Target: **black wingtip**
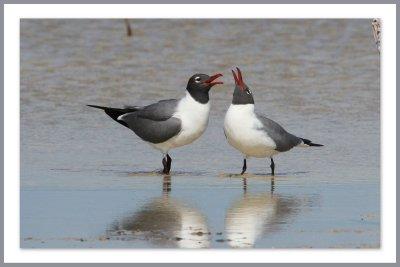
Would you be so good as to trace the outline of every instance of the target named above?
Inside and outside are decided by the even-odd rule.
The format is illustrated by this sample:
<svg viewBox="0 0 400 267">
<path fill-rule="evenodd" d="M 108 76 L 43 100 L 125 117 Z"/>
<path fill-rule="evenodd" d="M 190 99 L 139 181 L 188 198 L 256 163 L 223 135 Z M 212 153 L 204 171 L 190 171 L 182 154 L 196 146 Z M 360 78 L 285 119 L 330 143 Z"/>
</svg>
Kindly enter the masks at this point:
<svg viewBox="0 0 400 267">
<path fill-rule="evenodd" d="M 325 145 L 319 144 L 312 143 L 308 144 L 310 146 L 321 147 Z"/>
<path fill-rule="evenodd" d="M 86 105 L 86 106 L 95 108 L 104 110 L 108 107 L 96 106 L 98 105 L 91 105 L 90 104 Z"/>
<path fill-rule="evenodd" d="M 303 142 L 305 144 L 309 146 L 321 147 L 325 145 L 313 143 L 309 140 L 308 139 L 300 138 Z"/>
</svg>

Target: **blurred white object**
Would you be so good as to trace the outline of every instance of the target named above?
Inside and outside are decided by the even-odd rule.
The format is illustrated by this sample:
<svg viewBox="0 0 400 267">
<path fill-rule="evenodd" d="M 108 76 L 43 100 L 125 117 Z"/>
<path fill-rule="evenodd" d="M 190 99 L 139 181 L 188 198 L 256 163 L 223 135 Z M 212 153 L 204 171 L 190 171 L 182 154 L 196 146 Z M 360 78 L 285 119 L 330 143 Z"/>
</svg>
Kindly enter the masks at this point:
<svg viewBox="0 0 400 267">
<path fill-rule="evenodd" d="M 381 43 L 381 23 L 380 19 L 373 19 L 372 22 L 372 28 L 375 41 L 378 50 L 380 53 Z"/>
</svg>

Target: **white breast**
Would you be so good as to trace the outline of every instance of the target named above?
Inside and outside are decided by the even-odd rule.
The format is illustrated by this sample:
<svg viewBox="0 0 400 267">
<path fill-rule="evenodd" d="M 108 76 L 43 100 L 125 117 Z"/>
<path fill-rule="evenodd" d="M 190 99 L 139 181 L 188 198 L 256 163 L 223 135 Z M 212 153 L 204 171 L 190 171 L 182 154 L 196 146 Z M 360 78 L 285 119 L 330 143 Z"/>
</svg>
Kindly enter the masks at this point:
<svg viewBox="0 0 400 267">
<path fill-rule="evenodd" d="M 224 130 L 229 144 L 240 151 L 246 156 L 251 157 L 269 157 L 279 152 L 274 150 L 276 146 L 275 142 L 271 139 L 265 131 L 259 130 L 262 128 L 262 124 L 258 119 L 254 111 L 254 104 L 238 105 L 231 104 L 226 114 L 224 124 Z"/>
<path fill-rule="evenodd" d="M 153 146 L 165 153 L 170 149 L 192 143 L 195 140 L 201 136 L 204 132 L 207 126 L 209 117 L 210 107 L 210 102 L 202 104 L 193 99 L 189 93 L 186 93 L 186 97 L 182 98 L 178 104 L 177 110 L 173 116 L 180 119 L 182 124 L 180 133 L 167 141 L 159 144 L 153 144 Z"/>
</svg>

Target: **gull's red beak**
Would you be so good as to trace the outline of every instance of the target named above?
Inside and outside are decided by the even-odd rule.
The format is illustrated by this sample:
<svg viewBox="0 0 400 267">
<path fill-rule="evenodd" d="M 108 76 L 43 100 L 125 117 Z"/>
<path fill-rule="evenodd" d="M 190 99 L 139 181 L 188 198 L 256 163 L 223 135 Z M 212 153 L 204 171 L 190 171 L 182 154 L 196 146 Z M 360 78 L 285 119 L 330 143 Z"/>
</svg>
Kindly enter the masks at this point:
<svg viewBox="0 0 400 267">
<path fill-rule="evenodd" d="M 216 85 L 217 84 L 223 84 L 223 82 L 221 81 L 213 81 L 216 80 L 218 78 L 223 76 L 223 75 L 219 73 L 217 74 L 216 74 L 210 77 L 210 78 L 203 82 L 204 83 L 208 84 L 212 86 Z"/>
<path fill-rule="evenodd" d="M 237 77 L 236 74 L 233 69 L 232 72 L 234 78 L 236 86 L 237 84 L 241 89 L 242 91 L 245 90 L 245 85 L 243 81 L 242 75 L 240 70 L 237 66 L 236 68 L 238 73 L 237 72 Z"/>
</svg>

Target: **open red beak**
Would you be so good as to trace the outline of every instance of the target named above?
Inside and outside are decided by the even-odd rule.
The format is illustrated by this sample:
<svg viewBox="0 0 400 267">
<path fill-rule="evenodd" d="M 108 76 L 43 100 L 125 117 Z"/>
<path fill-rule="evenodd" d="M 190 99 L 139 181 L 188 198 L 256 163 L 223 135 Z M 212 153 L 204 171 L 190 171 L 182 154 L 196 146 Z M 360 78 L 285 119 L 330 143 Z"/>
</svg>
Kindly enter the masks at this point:
<svg viewBox="0 0 400 267">
<path fill-rule="evenodd" d="M 235 70 L 232 70 L 233 78 L 234 76 L 235 84 L 238 85 L 241 89 L 242 91 L 245 90 L 245 85 L 243 81 L 242 75 L 240 70 L 237 66 L 236 68 L 238 73 L 237 72 L 237 77 L 236 75 L 234 71 Z"/>
<path fill-rule="evenodd" d="M 223 76 L 223 75 L 219 73 L 217 74 L 216 74 L 210 77 L 210 78 L 203 82 L 204 83 L 208 84 L 212 86 L 218 84 L 223 84 L 223 82 L 221 81 L 213 81 L 216 80 L 218 78 Z"/>
</svg>

